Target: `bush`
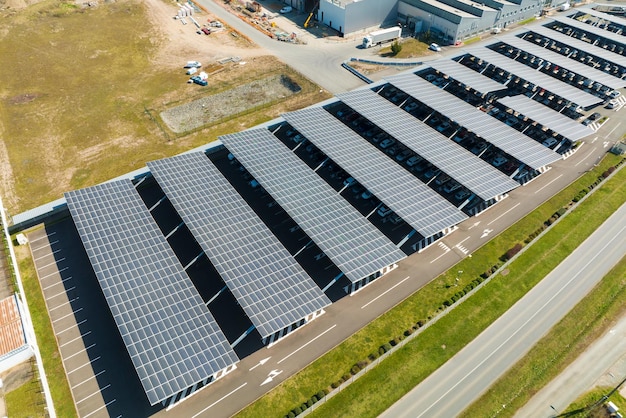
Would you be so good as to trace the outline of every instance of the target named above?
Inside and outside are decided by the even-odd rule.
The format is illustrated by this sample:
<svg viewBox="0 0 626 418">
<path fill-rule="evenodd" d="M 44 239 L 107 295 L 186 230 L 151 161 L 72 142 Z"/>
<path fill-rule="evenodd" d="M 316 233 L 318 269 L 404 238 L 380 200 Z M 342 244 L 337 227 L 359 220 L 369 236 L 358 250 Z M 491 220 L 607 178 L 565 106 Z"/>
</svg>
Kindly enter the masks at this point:
<svg viewBox="0 0 626 418">
<path fill-rule="evenodd" d="M 346 373 L 342 376 L 342 380 L 341 383 L 348 381 L 351 377 L 351 375 Z"/>
<path fill-rule="evenodd" d="M 322 399 L 329 393 L 328 390 L 324 389 L 325 390 L 320 390 L 316 395 L 318 400 Z"/>
<path fill-rule="evenodd" d="M 419 327 L 420 327 L 424 326 L 425 322 L 425 321 L 421 319 L 417 321 L 416 325 Z"/>
<path fill-rule="evenodd" d="M 289 418 L 295 418 L 296 416 L 296 415 L 293 410 L 291 411 L 287 414 L 287 417 Z"/>
<path fill-rule="evenodd" d="M 413 332 L 413 330 L 412 329 L 409 329 L 405 330 L 403 334 L 404 334 L 405 338 L 406 337 L 410 336 Z"/>
<path fill-rule="evenodd" d="M 341 381 L 337 381 L 332 383 L 331 384 L 331 388 L 334 389 L 338 388 L 341 384 Z"/>
<path fill-rule="evenodd" d="M 297 406 L 299 407 L 295 407 L 292 411 L 296 416 L 302 413 L 302 409 L 301 406 Z"/>
<path fill-rule="evenodd" d="M 392 43 L 391 48 L 392 53 L 394 56 L 398 54 L 402 50 L 402 46 L 398 41 L 394 41 L 396 42 Z"/>
<path fill-rule="evenodd" d="M 388 351 L 392 348 L 390 343 L 386 343 L 382 346 L 384 349 L 386 353 Z"/>
<path fill-rule="evenodd" d="M 382 345 L 380 348 L 379 346 L 378 353 L 381 356 L 386 352 L 384 348 L 383 347 Z"/>
<path fill-rule="evenodd" d="M 356 364 L 352 366 L 351 371 L 352 375 L 355 375 L 362 369 L 357 365 Z"/>
<path fill-rule="evenodd" d="M 307 400 L 306 403 L 307 409 L 311 407 L 317 400 L 316 398 L 314 401 L 312 397 L 311 399 Z"/>
<path fill-rule="evenodd" d="M 377 351 L 372 353 L 371 352 L 368 356 L 368 360 L 371 362 L 375 361 L 379 356 L 379 355 Z"/>
</svg>

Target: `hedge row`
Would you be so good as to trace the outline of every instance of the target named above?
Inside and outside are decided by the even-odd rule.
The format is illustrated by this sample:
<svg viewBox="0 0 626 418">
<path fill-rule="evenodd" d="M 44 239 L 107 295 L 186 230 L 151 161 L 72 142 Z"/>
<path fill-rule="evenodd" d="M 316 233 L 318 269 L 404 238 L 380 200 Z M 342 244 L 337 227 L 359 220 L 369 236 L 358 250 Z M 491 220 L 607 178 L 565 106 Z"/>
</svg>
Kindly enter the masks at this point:
<svg viewBox="0 0 626 418">
<path fill-rule="evenodd" d="M 293 418 L 300 414 L 329 393 L 331 389 L 335 389 L 361 371 L 368 365 L 400 343 L 405 338 L 412 334 L 418 329 L 425 325 L 428 320 L 420 319 L 413 326 L 394 338 L 379 347 L 378 350 L 368 355 L 367 359 L 359 361 L 351 367 L 349 373 L 344 374 L 341 378 L 331 384 L 330 389 L 326 388 L 320 391 L 305 402 L 291 410 L 285 417 L 288 418 Z M 626 159 L 622 159 L 615 167 L 611 167 L 606 171 L 592 184 L 587 188 L 582 189 L 572 200 L 567 206 L 559 209 L 535 231 L 529 235 L 524 242 L 525 244 L 529 243 L 549 226 L 566 213 L 569 207 L 580 199 L 612 173 L 622 164 L 626 161 Z M 496 263 L 478 277 L 471 281 L 462 289 L 441 303 L 436 311 L 441 312 L 459 300 L 485 280 L 492 275 L 501 267 L 502 263 Z M 500 257 L 500 261 L 504 262 L 510 259 L 522 250 L 524 245 L 518 242 L 504 254 Z M 427 318 L 430 320 L 431 316 Z"/>
</svg>

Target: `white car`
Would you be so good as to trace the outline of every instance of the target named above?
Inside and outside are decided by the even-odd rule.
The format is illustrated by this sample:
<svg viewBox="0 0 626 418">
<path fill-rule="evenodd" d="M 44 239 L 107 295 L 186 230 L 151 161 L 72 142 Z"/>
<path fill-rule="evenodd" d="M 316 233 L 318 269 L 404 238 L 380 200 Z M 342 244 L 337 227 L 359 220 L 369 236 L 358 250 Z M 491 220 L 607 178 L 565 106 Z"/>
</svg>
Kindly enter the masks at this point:
<svg viewBox="0 0 626 418">
<path fill-rule="evenodd" d="M 293 8 L 290 6 L 284 6 L 284 7 L 280 9 L 279 13 L 284 14 L 292 12 Z"/>
<path fill-rule="evenodd" d="M 543 145 L 549 148 L 550 148 L 557 144 L 558 140 L 555 138 L 553 138 L 551 137 L 542 142 Z"/>
<path fill-rule="evenodd" d="M 613 99 L 608 102 L 606 106 L 607 109 L 612 109 L 616 108 L 619 104 L 619 101 L 615 99 Z"/>
<path fill-rule="evenodd" d="M 429 47 L 429 49 L 436 52 L 440 52 L 441 51 L 441 47 L 437 44 L 435 43 L 431 43 Z"/>
<path fill-rule="evenodd" d="M 185 68 L 198 68 L 202 67 L 202 64 L 200 62 L 196 61 L 188 61 L 184 67 Z"/>
</svg>

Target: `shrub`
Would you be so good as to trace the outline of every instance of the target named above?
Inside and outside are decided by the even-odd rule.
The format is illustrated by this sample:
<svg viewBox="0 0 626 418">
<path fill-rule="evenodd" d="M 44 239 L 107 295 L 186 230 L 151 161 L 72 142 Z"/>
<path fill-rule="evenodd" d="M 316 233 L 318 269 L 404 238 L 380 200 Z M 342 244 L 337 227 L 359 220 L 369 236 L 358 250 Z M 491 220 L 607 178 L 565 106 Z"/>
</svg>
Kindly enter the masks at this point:
<svg viewBox="0 0 626 418">
<path fill-rule="evenodd" d="M 292 411 L 296 416 L 302 413 L 302 409 L 301 406 L 299 406 L 295 407 Z"/>
<path fill-rule="evenodd" d="M 323 390 L 318 391 L 317 395 L 316 395 L 318 400 L 319 400 L 325 397 L 329 392 L 327 389 L 323 389 Z"/>
<path fill-rule="evenodd" d="M 337 381 L 332 383 L 331 384 L 331 388 L 334 389 L 338 388 L 341 384 L 341 381 Z"/>
<path fill-rule="evenodd" d="M 356 364 L 352 366 L 351 371 L 352 375 L 355 375 L 362 369 L 357 365 Z"/>
<path fill-rule="evenodd" d="M 341 383 L 348 381 L 351 377 L 351 375 L 347 373 L 342 376 L 342 380 Z"/>
<path fill-rule="evenodd" d="M 610 173 L 608 174 L 611 174 L 617 169 L 613 166 L 609 167 L 607 171 Z"/>
<path fill-rule="evenodd" d="M 402 46 L 398 41 L 394 41 L 396 42 L 392 43 L 391 48 L 392 53 L 394 56 L 398 54 L 402 50 Z"/>
<path fill-rule="evenodd" d="M 307 409 L 311 407 L 317 400 L 316 398 L 315 401 L 311 398 L 312 399 L 307 400 L 306 403 Z"/>
<path fill-rule="evenodd" d="M 371 362 L 375 361 L 379 356 L 378 352 L 373 352 L 368 355 L 368 360 Z"/>
<path fill-rule="evenodd" d="M 295 418 L 296 416 L 296 415 L 293 410 L 291 411 L 287 414 L 287 417 L 289 418 Z"/>
<path fill-rule="evenodd" d="M 379 355 L 381 356 L 386 352 L 384 348 L 382 347 L 384 346 L 380 346 L 378 350 Z"/>
<path fill-rule="evenodd" d="M 386 343 L 382 346 L 384 349 L 386 353 L 388 351 L 392 348 L 390 343 Z"/>
<path fill-rule="evenodd" d="M 522 244 L 518 243 L 513 247 L 511 248 L 505 253 L 505 258 L 508 260 L 512 258 L 518 253 L 520 252 L 523 247 Z"/>
<path fill-rule="evenodd" d="M 608 170 L 602 173 L 603 178 L 607 178 L 610 174 L 610 173 Z"/>
<path fill-rule="evenodd" d="M 364 369 L 369 363 L 369 362 L 365 360 L 360 360 L 362 361 L 357 362 L 357 366 L 358 365 L 360 369 Z"/>
<path fill-rule="evenodd" d="M 416 324 L 418 327 L 422 327 L 425 323 L 425 321 L 420 319 L 421 320 L 418 320 Z"/>
<path fill-rule="evenodd" d="M 405 330 L 403 334 L 404 334 L 405 338 L 406 337 L 410 336 L 413 332 L 413 330 L 409 328 L 410 329 Z"/>
<path fill-rule="evenodd" d="M 560 217 L 562 216 L 566 213 L 567 209 L 562 207 L 563 208 L 561 208 L 554 214 L 558 217 Z"/>
</svg>

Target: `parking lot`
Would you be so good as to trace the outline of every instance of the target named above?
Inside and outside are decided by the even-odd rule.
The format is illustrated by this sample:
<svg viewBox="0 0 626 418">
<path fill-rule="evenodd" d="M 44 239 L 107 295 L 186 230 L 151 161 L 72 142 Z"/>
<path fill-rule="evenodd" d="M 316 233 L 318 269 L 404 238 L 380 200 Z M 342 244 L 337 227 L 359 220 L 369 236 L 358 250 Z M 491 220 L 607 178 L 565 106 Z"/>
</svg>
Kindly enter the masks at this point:
<svg viewBox="0 0 626 418">
<path fill-rule="evenodd" d="M 72 222 L 67 219 L 28 234 L 33 258 L 66 374 L 77 411 L 80 417 L 146 417 L 158 412 L 159 408 L 150 408 L 138 379 L 128 377 L 129 371 L 134 370 L 90 266 Z"/>
</svg>

